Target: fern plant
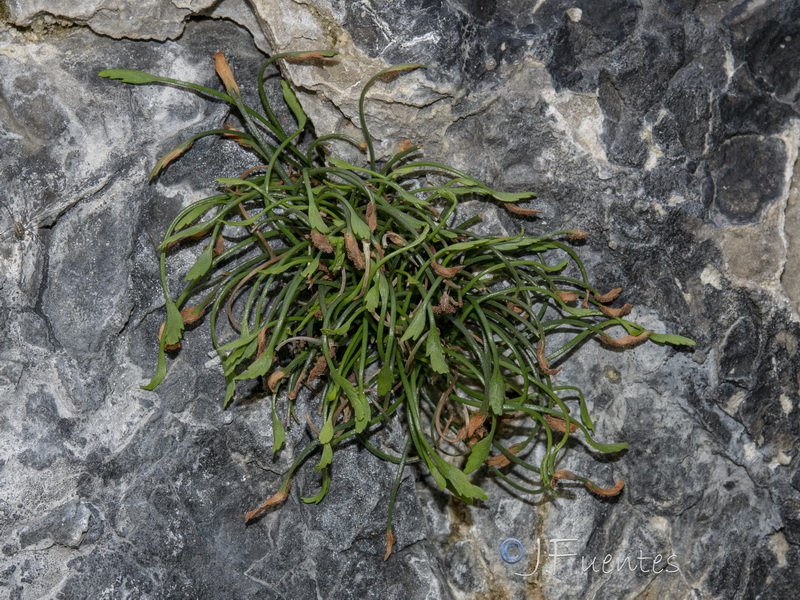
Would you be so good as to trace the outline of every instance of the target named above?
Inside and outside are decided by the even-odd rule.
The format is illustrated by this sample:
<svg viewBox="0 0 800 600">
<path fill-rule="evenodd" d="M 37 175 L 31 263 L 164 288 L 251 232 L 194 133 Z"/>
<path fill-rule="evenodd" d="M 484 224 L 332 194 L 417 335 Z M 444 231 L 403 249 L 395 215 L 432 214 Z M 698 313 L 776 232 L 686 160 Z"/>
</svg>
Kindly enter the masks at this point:
<svg viewBox="0 0 800 600">
<path fill-rule="evenodd" d="M 202 136 L 222 136 L 251 150 L 253 161 L 238 178 L 219 178 L 220 192 L 185 207 L 169 226 L 159 249 L 166 317 L 159 334 L 157 369 L 146 389 L 154 389 L 167 375 L 167 353 L 179 348 L 184 328 L 207 315 L 213 344 L 221 360 L 226 384 L 225 407 L 234 400 L 238 381 L 259 379 L 272 407 L 273 452 L 280 452 L 302 388 L 309 390 L 314 410 L 305 415 L 312 438 L 294 460 L 276 493 L 245 516 L 248 522 L 286 499 L 295 471 L 314 454 L 321 488 L 303 501 L 320 502 L 328 491 L 336 447 L 354 438 L 372 453 L 397 465 L 397 477 L 390 493 L 387 526 L 387 558 L 394 543 L 392 513 L 403 469 L 419 462 L 438 485 L 468 502 L 487 499 L 484 491 L 470 480 L 470 472 L 486 468 L 513 488 L 531 494 L 554 493 L 560 480 L 578 481 L 600 496 L 619 493 L 623 482 L 606 489 L 557 465 L 572 436 L 601 453 L 620 452 L 627 444 L 598 442 L 582 390 L 555 382 L 556 366 L 589 337 L 613 347 L 629 347 L 645 341 L 691 346 L 689 338 L 650 331 L 626 318 L 632 306 L 610 307 L 622 290 L 601 293 L 592 285 L 572 243 L 586 234 L 573 230 L 492 238 L 473 231 L 481 216 L 458 222 L 457 207 L 467 198 L 495 202 L 523 220 L 535 218 L 535 210 L 517 205 L 534 194 L 499 192 L 451 166 L 421 159 L 418 147 L 409 145 L 387 160 L 378 161 L 363 107 L 369 90 L 380 82 L 423 66 L 403 63 L 374 74 L 363 87 L 358 105 L 363 142 L 337 133 L 314 137 L 306 115 L 287 81 L 280 80 L 283 99 L 295 122 L 283 124 L 271 106 L 265 88 L 267 70 L 278 60 L 325 62 L 337 53 L 324 51 L 282 53 L 268 59 L 256 77 L 260 110 L 247 106 L 224 55 L 215 54 L 216 69 L 225 91 L 133 70 L 111 69 L 98 75 L 132 84 L 163 84 L 186 89 L 227 102 L 243 124 L 241 131 L 229 124 L 194 135 L 164 155 L 150 174 L 151 180 Z M 205 240 L 178 294 L 169 289 L 167 271 L 171 250 L 177 245 L 197 244 Z M 386 424 L 400 421 L 406 438 L 405 447 L 393 454 L 381 449 L 378 440 Z M 359 166 L 330 154 L 336 143 L 351 144 L 367 154 Z M 620 338 L 608 333 L 614 326 L 624 332 Z M 538 485 L 527 483 L 532 473 Z"/>
</svg>

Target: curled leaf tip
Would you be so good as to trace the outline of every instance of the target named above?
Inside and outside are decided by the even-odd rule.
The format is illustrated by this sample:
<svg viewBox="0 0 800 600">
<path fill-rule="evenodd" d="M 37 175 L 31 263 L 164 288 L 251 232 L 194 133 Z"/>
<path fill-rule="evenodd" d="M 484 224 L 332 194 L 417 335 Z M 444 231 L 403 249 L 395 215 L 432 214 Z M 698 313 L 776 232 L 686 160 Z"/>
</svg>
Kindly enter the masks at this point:
<svg viewBox="0 0 800 600">
<path fill-rule="evenodd" d="M 482 427 L 488 415 L 487 413 L 475 412 L 470 416 L 467 427 L 466 437 L 471 438 L 476 432 L 480 427 Z"/>
<path fill-rule="evenodd" d="M 588 235 L 585 231 L 579 230 L 575 230 L 567 234 L 568 239 L 575 241 L 582 240 L 586 239 Z"/>
<path fill-rule="evenodd" d="M 608 303 L 616 299 L 623 291 L 621 287 L 618 287 L 611 290 L 605 294 L 594 294 L 594 299 L 601 303 Z"/>
<path fill-rule="evenodd" d="M 506 210 L 511 213 L 522 216 L 534 216 L 538 215 L 540 211 L 533 209 L 521 207 L 517 206 L 517 205 L 505 202 L 503 205 Z"/>
<path fill-rule="evenodd" d="M 310 51 L 306 51 L 302 52 L 290 53 L 284 57 L 289 62 L 300 62 L 310 60 L 318 60 L 326 58 L 330 58 L 338 55 L 338 51 L 328 50 L 314 50 Z"/>
<path fill-rule="evenodd" d="M 511 460 L 505 455 L 501 453 L 501 454 L 488 458 L 485 462 L 485 464 L 499 468 L 506 466 L 511 463 Z M 509 453 L 516 456 L 520 450 L 523 444 L 516 444 L 506 449 Z"/>
<path fill-rule="evenodd" d="M 223 53 L 221 52 L 214 53 L 215 66 L 215 70 L 225 86 L 229 94 L 233 94 L 240 95 L 240 90 L 235 80 L 229 65 Z"/>
<path fill-rule="evenodd" d="M 628 335 L 618 338 L 613 338 L 606 336 L 601 336 L 600 340 L 604 343 L 610 346 L 620 348 L 627 348 L 638 344 L 648 339 L 653 332 L 652 330 L 647 330 L 637 335 Z"/>
<path fill-rule="evenodd" d="M 224 133 L 223 136 L 224 138 L 229 139 L 246 148 L 252 148 L 253 144 L 247 141 L 242 132 L 228 123 L 224 123 L 223 128 L 230 133 Z"/>
<path fill-rule="evenodd" d="M 184 153 L 191 148 L 193 144 L 193 140 L 190 140 L 177 146 L 161 158 L 156 164 L 149 176 L 149 181 L 152 181 L 158 173 L 164 169 L 167 165 L 179 157 Z"/>
<path fill-rule="evenodd" d="M 216 238 L 211 256 L 216 257 L 224 253 L 225 248 L 224 243 L 224 238 L 220 235 Z"/>
<path fill-rule="evenodd" d="M 537 345 L 537 361 L 540 368 L 543 374 L 548 375 L 554 375 L 560 372 L 562 368 L 554 368 L 556 369 L 550 367 L 545 355 L 545 347 L 544 342 L 541 338 Z"/>
<path fill-rule="evenodd" d="M 202 318 L 205 312 L 205 309 L 195 306 L 191 306 L 185 308 L 181 310 L 181 314 L 183 321 L 184 325 L 190 325 Z"/>
<path fill-rule="evenodd" d="M 404 64 L 395 65 L 384 70 L 378 75 L 378 79 L 384 82 L 389 82 L 394 80 L 398 75 L 418 69 L 426 69 L 426 66 L 418 63 L 402 63 Z"/>
<path fill-rule="evenodd" d="M 400 235 L 392 231 L 388 231 L 383 237 L 382 244 L 385 247 L 387 244 L 387 240 L 392 243 L 396 245 L 403 246 L 407 243 L 405 239 Z"/>
<path fill-rule="evenodd" d="M 620 494 L 624 487 L 624 480 L 618 480 L 614 486 L 610 488 L 601 488 L 588 481 L 585 482 L 585 485 L 588 490 L 597 495 L 604 497 L 613 497 Z"/>
<path fill-rule="evenodd" d="M 597 307 L 601 312 L 607 316 L 614 318 L 624 316 L 630 313 L 633 307 L 633 304 L 626 303 L 625 305 L 619 308 L 613 308 L 602 305 Z"/>
<path fill-rule="evenodd" d="M 386 561 L 388 560 L 392 553 L 392 551 L 396 541 L 392 530 L 387 528 L 386 535 L 386 551 L 383 560 Z"/>
<path fill-rule="evenodd" d="M 446 279 L 450 279 L 456 275 L 462 270 L 464 269 L 464 266 L 445 267 L 437 263 L 436 261 L 432 261 L 431 266 L 433 270 L 437 275 Z"/>
<path fill-rule="evenodd" d="M 346 251 L 348 257 L 358 269 L 363 271 L 365 267 L 364 257 L 358 245 L 354 236 L 348 231 L 345 231 L 344 236 Z"/>
<path fill-rule="evenodd" d="M 366 222 L 371 233 L 374 233 L 377 227 L 377 218 L 376 205 L 374 201 L 370 201 L 367 205 L 366 209 L 365 218 Z"/>
<path fill-rule="evenodd" d="M 279 369 L 270 374 L 267 380 L 267 385 L 271 392 L 275 393 L 277 388 L 278 382 L 289 374 L 284 371 Z"/>
<path fill-rule="evenodd" d="M 559 480 L 578 481 L 579 477 L 571 471 L 566 469 L 558 469 L 553 475 L 551 479 L 551 487 L 555 487 Z"/>
<path fill-rule="evenodd" d="M 397 149 L 401 152 L 405 152 L 415 148 L 419 148 L 422 146 L 417 145 L 415 146 L 410 139 L 404 139 L 399 144 Z"/>
<path fill-rule="evenodd" d="M 566 424 L 566 420 L 550 415 L 544 415 L 544 418 L 551 430 L 563 433 L 567 432 Z M 576 423 L 571 421 L 569 428 L 570 433 L 574 433 L 579 429 Z"/>
<path fill-rule="evenodd" d="M 250 522 L 262 514 L 270 507 L 283 503 L 288 496 L 291 485 L 291 481 L 285 487 L 269 498 L 257 508 L 246 513 L 244 520 L 246 524 Z"/>
</svg>

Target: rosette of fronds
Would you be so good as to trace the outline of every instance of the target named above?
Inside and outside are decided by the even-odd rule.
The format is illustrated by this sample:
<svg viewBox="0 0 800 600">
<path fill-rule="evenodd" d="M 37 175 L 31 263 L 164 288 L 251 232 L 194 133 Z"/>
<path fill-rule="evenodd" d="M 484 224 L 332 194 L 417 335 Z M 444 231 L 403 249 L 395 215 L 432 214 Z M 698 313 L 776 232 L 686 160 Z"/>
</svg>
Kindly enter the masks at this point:
<svg viewBox="0 0 800 600">
<path fill-rule="evenodd" d="M 132 70 L 106 70 L 99 75 L 133 84 L 167 84 L 227 101 L 244 127 L 223 126 L 190 137 L 158 161 L 151 178 L 203 136 L 220 135 L 252 150 L 253 159 L 240 178 L 219 178 L 220 192 L 187 206 L 170 225 L 160 246 L 166 318 L 161 330 L 157 370 L 147 389 L 155 388 L 166 376 L 167 352 L 179 347 L 184 327 L 207 315 L 226 381 L 225 407 L 234 399 L 238 380 L 261 380 L 271 403 L 275 453 L 282 447 L 301 387 L 310 390 L 313 410 L 306 417 L 312 440 L 300 451 L 276 494 L 246 516 L 249 521 L 286 498 L 294 472 L 314 454 L 322 485 L 306 502 L 319 502 L 328 490 L 335 448 L 354 437 L 372 453 L 399 466 L 390 497 L 386 556 L 392 546 L 391 514 L 402 471 L 410 463 L 419 462 L 438 485 L 468 502 L 487 497 L 470 479 L 470 473 L 485 467 L 514 488 L 533 494 L 552 491 L 560 480 L 579 481 L 597 494 L 617 494 L 623 485 L 605 489 L 556 465 L 573 436 L 600 453 L 619 452 L 627 444 L 599 442 L 581 389 L 555 383 L 556 366 L 585 339 L 594 337 L 611 346 L 628 347 L 648 339 L 659 343 L 692 344 L 684 337 L 654 333 L 627 319 L 631 306 L 611 307 L 620 290 L 602 293 L 592 285 L 572 243 L 586 235 L 576 230 L 494 237 L 474 232 L 480 215 L 459 222 L 458 204 L 467 198 L 495 202 L 525 220 L 536 212 L 516 204 L 534 195 L 498 192 L 453 167 L 419 159 L 419 147 L 408 145 L 386 161 L 377 161 L 363 106 L 371 86 L 422 65 L 404 64 L 385 69 L 367 81 L 358 103 L 363 142 L 336 134 L 313 138 L 306 115 L 290 86 L 281 79 L 282 96 L 295 122 L 289 126 L 279 121 L 264 89 L 266 69 L 278 59 L 322 61 L 336 53 L 321 51 L 273 55 L 257 76 L 260 110 L 247 106 L 223 55 L 214 55 L 225 92 Z M 172 247 L 191 243 L 201 247 L 178 295 L 168 288 L 167 266 Z M 387 453 L 375 439 L 387 423 L 401 423 L 407 442 L 396 454 Z M 331 142 L 348 143 L 367 153 L 364 164 L 356 165 L 330 155 Z M 609 327 L 624 332 L 613 337 Z"/>
</svg>

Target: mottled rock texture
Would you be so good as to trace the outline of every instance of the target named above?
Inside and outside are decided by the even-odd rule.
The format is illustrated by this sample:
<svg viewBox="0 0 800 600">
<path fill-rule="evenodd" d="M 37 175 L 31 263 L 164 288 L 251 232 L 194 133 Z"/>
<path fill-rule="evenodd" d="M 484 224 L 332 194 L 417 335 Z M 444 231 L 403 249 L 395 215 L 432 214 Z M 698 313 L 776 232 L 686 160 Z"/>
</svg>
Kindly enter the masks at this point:
<svg viewBox="0 0 800 600">
<path fill-rule="evenodd" d="M 647 1 L 453 0 L 269 0 L 206 2 L 96 0 L 92 2 L 0 1 L 0 198 L 0 368 L 0 597 L 7 598 L 757 598 L 793 598 L 800 583 L 800 478 L 798 474 L 800 302 L 800 60 L 800 5 L 797 1 L 688 3 Z M 342 60 L 329 68 L 291 66 L 287 70 L 319 132 L 357 132 L 357 93 L 366 77 L 392 62 L 424 62 L 430 69 L 375 88 L 370 121 L 384 153 L 406 138 L 425 144 L 426 157 L 444 160 L 506 191 L 537 190 L 541 218 L 523 224 L 531 232 L 578 226 L 591 234 L 580 252 L 599 287 L 622 286 L 638 321 L 697 339 L 693 353 L 651 345 L 620 353 L 589 343 L 566 362 L 558 380 L 584 387 L 602 439 L 632 444 L 622 456 L 597 460 L 577 443 L 562 466 L 627 485 L 621 497 L 605 501 L 577 489 L 545 502 L 512 494 L 478 475 L 491 500 L 465 507 L 410 470 L 401 487 L 394 556 L 382 562 L 386 498 L 395 470 L 354 448 L 338 454 L 332 492 L 318 507 L 299 501 L 319 484 L 311 467 L 301 473 L 285 506 L 247 528 L 240 516 L 273 492 L 304 434 L 299 426 L 290 432 L 290 451 L 272 460 L 268 405 L 252 400 L 221 411 L 222 381 L 201 326 L 191 332 L 165 383 L 154 392 L 140 390 L 154 365 L 155 334 L 162 317 L 155 245 L 178 208 L 212 190 L 214 177 L 239 175 L 254 160 L 230 144 L 204 139 L 151 186 L 146 184 L 148 168 L 188 130 L 199 131 L 222 121 L 225 107 L 167 87 L 129 87 L 95 77 L 102 68 L 129 66 L 219 87 L 209 56 L 223 50 L 243 83 L 270 51 L 330 47 L 342 49 Z M 501 562 L 497 547 L 509 536 L 521 540 L 529 556 L 515 566 Z M 518 231 L 520 221 L 482 206 L 495 230 Z"/>
</svg>

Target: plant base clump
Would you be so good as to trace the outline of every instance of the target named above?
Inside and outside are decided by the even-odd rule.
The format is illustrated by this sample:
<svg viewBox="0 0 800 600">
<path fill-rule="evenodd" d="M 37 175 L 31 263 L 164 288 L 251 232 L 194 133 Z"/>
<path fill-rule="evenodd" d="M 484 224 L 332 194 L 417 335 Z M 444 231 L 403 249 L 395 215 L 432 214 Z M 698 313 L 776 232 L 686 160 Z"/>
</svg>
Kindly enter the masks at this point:
<svg viewBox="0 0 800 600">
<path fill-rule="evenodd" d="M 322 61 L 336 55 L 332 50 L 279 54 L 269 59 L 257 76 L 261 112 L 246 105 L 225 57 L 215 54 L 216 68 L 226 92 L 133 70 L 106 70 L 99 75 L 133 84 L 168 84 L 228 102 L 243 125 L 241 130 L 229 124 L 193 136 L 158 160 L 151 179 L 202 136 L 221 135 L 251 150 L 255 160 L 239 178 L 219 178 L 220 193 L 190 204 L 171 223 L 159 248 L 166 317 L 161 330 L 157 371 L 146 389 L 155 388 L 166 376 L 166 352 L 178 348 L 185 327 L 208 314 L 213 344 L 220 357 L 227 385 L 224 406 L 234 399 L 237 380 L 262 380 L 271 400 L 274 452 L 279 452 L 295 412 L 295 400 L 303 387 L 311 392 L 316 410 L 306 416 L 313 438 L 297 456 L 276 494 L 246 516 L 249 521 L 286 499 L 294 473 L 313 453 L 322 487 L 305 502 L 320 502 L 328 490 L 335 448 L 353 437 L 378 457 L 397 464 L 397 476 L 390 495 L 387 528 L 387 558 L 393 545 L 392 512 L 404 466 L 420 462 L 438 484 L 469 503 L 487 496 L 468 476 L 483 467 L 517 490 L 533 494 L 553 492 L 560 481 L 578 481 L 600 496 L 618 494 L 623 483 L 607 489 L 556 465 L 572 436 L 602 453 L 624 450 L 626 443 L 604 444 L 593 439 L 594 426 L 581 389 L 554 383 L 558 363 L 586 339 L 593 337 L 612 347 L 628 347 L 648 340 L 660 343 L 693 344 L 685 337 L 654 333 L 625 318 L 632 306 L 610 307 L 622 290 L 601 293 L 590 282 L 572 243 L 586 236 L 581 231 L 560 231 L 545 235 L 485 236 L 472 231 L 480 216 L 457 222 L 457 208 L 464 199 L 492 200 L 523 219 L 537 212 L 516 204 L 534 195 L 498 192 L 448 165 L 419 160 L 419 148 L 408 144 L 388 160 L 377 161 L 363 106 L 370 87 L 422 65 L 403 64 L 380 71 L 362 89 L 359 110 L 363 142 L 338 134 L 313 137 L 304 111 L 287 82 L 280 80 L 283 98 L 296 123 L 287 127 L 276 117 L 265 90 L 265 75 L 276 60 Z M 177 297 L 169 289 L 166 267 L 172 247 L 206 240 Z M 400 422 L 406 438 L 405 448 L 395 454 L 386 453 L 375 439 L 386 424 Z M 330 155 L 331 148 L 343 142 L 367 152 L 364 165 L 355 165 Z M 624 334 L 615 338 L 607 330 L 617 327 Z"/>
</svg>

